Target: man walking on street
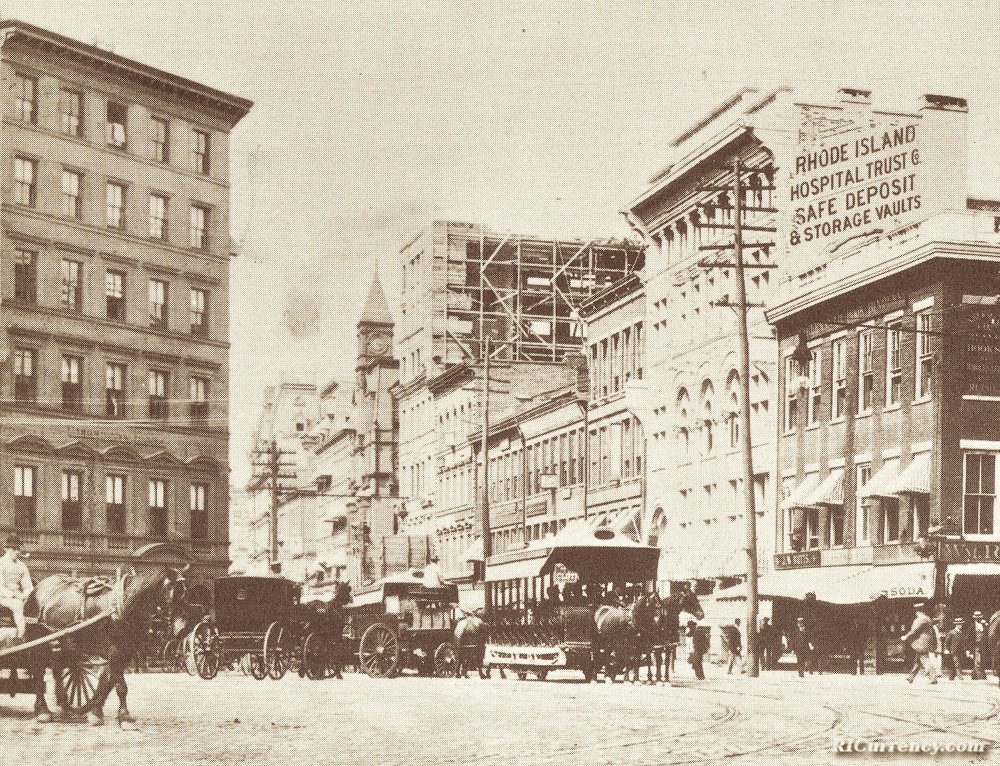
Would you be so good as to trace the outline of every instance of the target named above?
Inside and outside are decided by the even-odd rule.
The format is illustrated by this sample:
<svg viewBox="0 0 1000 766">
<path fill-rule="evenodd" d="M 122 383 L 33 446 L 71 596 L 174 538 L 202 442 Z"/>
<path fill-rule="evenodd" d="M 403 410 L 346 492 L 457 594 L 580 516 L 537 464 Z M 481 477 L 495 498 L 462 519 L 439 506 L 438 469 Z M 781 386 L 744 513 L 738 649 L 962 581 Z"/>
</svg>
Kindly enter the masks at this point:
<svg viewBox="0 0 1000 766">
<path fill-rule="evenodd" d="M 742 636 L 740 626 L 740 618 L 736 618 L 733 625 L 727 625 L 722 627 L 722 634 L 723 644 L 729 655 L 728 670 L 728 674 L 732 674 L 734 664 L 738 661 L 740 662 L 741 672 L 746 672 L 743 666 L 742 649 Z"/>
<path fill-rule="evenodd" d="M 954 627 L 947 634 L 944 640 L 944 647 L 943 652 L 944 664 L 949 680 L 955 680 L 956 676 L 962 681 L 962 669 L 968 650 L 968 642 L 964 627 L 964 619 L 957 616 L 954 620 Z"/>
<path fill-rule="evenodd" d="M 987 622 L 982 612 L 976 609 L 973 614 L 973 629 L 969 639 L 972 643 L 973 663 L 972 680 L 983 680 L 986 678 L 985 671 L 985 652 L 987 628 Z"/>
<path fill-rule="evenodd" d="M 703 664 L 704 654 L 708 651 L 709 645 L 708 637 L 705 631 L 699 629 L 697 622 L 693 620 L 689 620 L 687 624 L 687 635 L 691 637 L 692 647 L 688 658 L 697 679 L 700 680 L 705 680 Z"/>
<path fill-rule="evenodd" d="M 799 677 L 803 677 L 806 670 L 812 675 L 813 669 L 813 658 L 814 644 L 811 632 L 804 617 L 798 617 L 790 641 L 790 647 L 796 656 L 797 670 Z"/>
<path fill-rule="evenodd" d="M 937 684 L 937 679 L 934 664 L 931 658 L 931 653 L 936 653 L 938 648 L 936 631 L 925 603 L 919 602 L 914 604 L 915 616 L 910 631 L 901 638 L 902 643 L 909 644 L 914 652 L 914 663 L 907 681 L 912 684 L 917 674 L 923 669 L 927 672 L 931 684 Z"/>
</svg>

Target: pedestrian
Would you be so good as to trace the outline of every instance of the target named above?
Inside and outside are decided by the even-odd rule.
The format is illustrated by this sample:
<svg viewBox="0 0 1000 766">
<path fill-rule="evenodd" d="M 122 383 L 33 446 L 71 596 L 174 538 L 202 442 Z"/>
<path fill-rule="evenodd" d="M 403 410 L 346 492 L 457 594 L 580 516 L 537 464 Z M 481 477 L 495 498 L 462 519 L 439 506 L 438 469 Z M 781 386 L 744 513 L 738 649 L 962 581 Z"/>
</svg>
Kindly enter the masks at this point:
<svg viewBox="0 0 1000 766">
<path fill-rule="evenodd" d="M 773 652 L 773 635 L 775 628 L 770 623 L 770 619 L 766 617 L 762 618 L 760 627 L 758 631 L 758 639 L 757 644 L 760 655 L 760 662 L 762 670 L 772 670 L 774 665 Z"/>
<path fill-rule="evenodd" d="M 804 617 L 798 617 L 790 641 L 790 647 L 796 656 L 797 671 L 800 678 L 804 677 L 805 671 L 813 674 L 813 667 L 815 646 L 812 633 Z"/>
<path fill-rule="evenodd" d="M 26 633 L 24 611 L 24 604 L 34 587 L 28 570 L 22 559 L 22 543 L 16 534 L 9 534 L 4 544 L 4 552 L 0 559 L 0 605 L 8 608 L 12 613 L 17 632 L 17 639 L 23 639 Z"/>
<path fill-rule="evenodd" d="M 974 627 L 970 633 L 969 640 L 972 644 L 973 661 L 972 680 L 985 680 L 986 676 L 985 648 L 988 624 L 982 612 L 976 609 L 972 617 Z"/>
<path fill-rule="evenodd" d="M 721 626 L 723 647 L 727 650 L 729 658 L 728 667 L 728 674 L 732 674 L 734 665 L 738 660 L 741 664 L 741 672 L 745 672 L 745 667 L 742 666 L 742 636 L 740 626 L 740 618 L 736 618 L 733 624 Z"/>
<path fill-rule="evenodd" d="M 964 619 L 957 616 L 954 620 L 954 627 L 947 634 L 944 641 L 943 654 L 944 666 L 950 680 L 955 680 L 956 676 L 962 681 L 962 668 L 968 653 L 968 637 L 964 628 Z"/>
<path fill-rule="evenodd" d="M 916 676 L 922 669 L 926 671 L 931 684 L 937 684 L 937 676 L 935 670 L 935 664 L 931 656 L 937 652 L 938 647 L 936 630 L 934 624 L 929 615 L 927 605 L 923 602 L 914 603 L 915 616 L 909 632 L 900 638 L 904 644 L 909 644 L 914 653 L 914 662 L 909 675 L 907 681 L 912 684 Z"/>
<path fill-rule="evenodd" d="M 709 643 L 707 633 L 700 629 L 697 622 L 690 619 L 687 623 L 687 634 L 691 639 L 691 649 L 689 655 L 688 660 L 698 680 L 705 680 L 703 663 L 703 659 L 709 648 Z"/>
</svg>

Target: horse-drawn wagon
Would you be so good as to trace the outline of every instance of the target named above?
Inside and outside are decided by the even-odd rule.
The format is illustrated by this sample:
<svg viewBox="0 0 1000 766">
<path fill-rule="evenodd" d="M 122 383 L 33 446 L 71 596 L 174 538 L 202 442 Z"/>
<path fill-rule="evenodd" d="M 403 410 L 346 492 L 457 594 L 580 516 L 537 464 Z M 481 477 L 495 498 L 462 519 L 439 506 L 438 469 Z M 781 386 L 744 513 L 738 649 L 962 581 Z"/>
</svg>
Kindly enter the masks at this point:
<svg viewBox="0 0 1000 766">
<path fill-rule="evenodd" d="M 346 632 L 351 640 L 356 642 L 359 667 L 368 675 L 374 677 L 394 677 L 405 669 L 413 669 L 424 675 L 453 677 L 458 669 L 458 659 L 453 640 L 458 599 L 457 585 L 424 586 L 419 571 L 388 577 L 355 592 L 352 603 L 346 607 Z"/>
<path fill-rule="evenodd" d="M 646 644 L 645 655 L 668 651 L 677 641 L 678 614 L 684 609 L 703 616 L 694 594 L 688 591 L 663 599 L 645 585 L 655 581 L 660 549 L 639 543 L 614 529 L 579 522 L 562 530 L 556 537 L 527 548 L 491 557 L 486 568 L 485 587 L 490 589 L 491 609 L 485 616 L 487 634 L 482 661 L 488 675 L 491 668 L 514 671 L 523 680 L 529 672 L 543 681 L 551 670 L 580 670 L 589 681 L 603 668 L 614 678 L 616 664 L 625 670 Z"/>
</svg>

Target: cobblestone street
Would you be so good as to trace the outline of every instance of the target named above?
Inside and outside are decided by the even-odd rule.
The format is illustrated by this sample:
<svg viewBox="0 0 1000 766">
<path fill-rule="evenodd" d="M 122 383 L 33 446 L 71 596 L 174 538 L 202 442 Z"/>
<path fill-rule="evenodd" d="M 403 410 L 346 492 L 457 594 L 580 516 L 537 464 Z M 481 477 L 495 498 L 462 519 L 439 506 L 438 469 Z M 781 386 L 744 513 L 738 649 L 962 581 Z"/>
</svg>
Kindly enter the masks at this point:
<svg viewBox="0 0 1000 766">
<path fill-rule="evenodd" d="M 738 764 L 813 764 L 878 759 L 869 753 L 837 754 L 834 749 L 848 740 L 867 743 L 986 745 L 987 754 L 949 754 L 948 763 L 965 763 L 996 760 L 989 748 L 1000 745 L 996 724 L 1000 695 L 995 682 L 943 682 L 931 687 L 924 678 L 910 687 L 902 676 L 813 676 L 802 679 L 783 671 L 755 679 L 720 675 L 699 683 L 682 676 L 674 686 L 583 684 L 573 673 L 544 682 L 492 679 L 449 680 L 409 677 L 383 681 L 346 673 L 344 681 L 313 682 L 289 675 L 279 682 L 256 680 L 229 672 L 209 682 L 188 676 L 156 673 L 129 676 L 129 707 L 140 721 L 136 731 L 122 731 L 114 724 L 115 696 L 107 704 L 108 724 L 102 728 L 71 721 L 39 726 L 30 716 L 31 698 L 6 699 L 0 707 L 7 762 L 61 764 L 314 763 L 361 764 L 509 764 L 673 764 L 723 761 Z M 895 763 L 935 759 L 929 754 L 890 756 Z"/>
</svg>

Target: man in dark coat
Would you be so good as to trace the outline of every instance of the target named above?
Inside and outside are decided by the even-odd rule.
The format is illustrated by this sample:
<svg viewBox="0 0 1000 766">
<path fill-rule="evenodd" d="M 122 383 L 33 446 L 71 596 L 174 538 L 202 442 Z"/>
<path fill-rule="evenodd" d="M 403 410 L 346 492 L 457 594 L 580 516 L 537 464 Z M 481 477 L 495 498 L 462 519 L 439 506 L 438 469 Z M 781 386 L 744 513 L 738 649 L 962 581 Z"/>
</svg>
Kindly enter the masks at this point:
<svg viewBox="0 0 1000 766">
<path fill-rule="evenodd" d="M 981 611 L 977 610 L 973 612 L 973 625 L 969 635 L 973 656 L 972 680 L 982 680 L 986 678 L 985 672 L 986 662 L 985 658 L 986 652 L 986 639 L 988 623 Z"/>
<path fill-rule="evenodd" d="M 701 680 L 705 680 L 703 664 L 703 659 L 709 648 L 709 643 L 707 632 L 699 629 L 697 622 L 693 620 L 689 620 L 687 624 L 687 635 L 691 637 L 692 647 L 688 658 L 697 679 Z"/>
<path fill-rule="evenodd" d="M 944 669 L 947 673 L 949 680 L 955 680 L 956 676 L 962 681 L 962 668 L 969 651 L 968 636 L 964 628 L 964 619 L 957 616 L 954 620 L 954 627 L 945 635 L 943 652 L 944 664 Z"/>
<path fill-rule="evenodd" d="M 815 648 L 813 635 L 804 617 L 798 617 L 790 639 L 790 647 L 796 656 L 797 669 L 799 677 L 803 677 L 806 669 L 811 675 L 813 671 L 814 653 Z"/>
<path fill-rule="evenodd" d="M 937 684 L 935 664 L 932 660 L 930 655 L 938 651 L 937 635 L 934 624 L 929 615 L 929 610 L 924 602 L 914 603 L 915 617 L 909 632 L 900 638 L 902 643 L 910 645 L 914 653 L 914 663 L 907 681 L 912 684 L 917 674 L 923 669 L 927 672 L 931 684 Z"/>
</svg>

